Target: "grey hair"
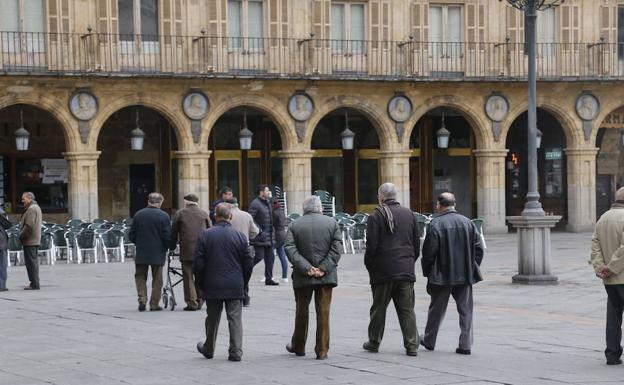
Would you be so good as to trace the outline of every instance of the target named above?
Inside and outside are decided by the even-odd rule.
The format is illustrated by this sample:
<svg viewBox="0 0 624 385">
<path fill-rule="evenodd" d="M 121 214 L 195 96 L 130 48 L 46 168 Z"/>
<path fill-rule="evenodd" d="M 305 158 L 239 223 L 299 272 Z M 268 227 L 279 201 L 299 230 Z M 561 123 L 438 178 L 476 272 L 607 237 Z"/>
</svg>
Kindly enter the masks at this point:
<svg viewBox="0 0 624 385">
<path fill-rule="evenodd" d="M 303 204 L 303 210 L 304 214 L 309 213 L 317 213 L 322 214 L 322 206 L 321 201 L 319 197 L 315 195 L 313 195 L 304 199 Z"/>
<path fill-rule="evenodd" d="M 616 191 L 615 195 L 615 199 L 619 201 L 624 201 L 624 187 L 622 187 Z"/>
<path fill-rule="evenodd" d="M 231 216 L 231 208 L 232 208 L 231 204 L 224 202 L 218 204 L 215 208 L 215 218 L 221 218 L 219 219 L 229 220 Z"/>
<path fill-rule="evenodd" d="M 148 199 L 148 203 L 151 204 L 158 205 L 156 204 L 161 204 L 164 200 L 164 198 L 162 194 L 155 192 L 153 192 L 149 194 Z"/>
<path fill-rule="evenodd" d="M 381 185 L 378 190 L 378 195 L 383 198 L 383 201 L 392 199 L 396 199 L 397 195 L 397 191 L 396 186 L 392 183 L 386 182 Z"/>
<path fill-rule="evenodd" d="M 31 200 L 33 201 L 37 199 L 35 199 L 35 194 L 33 192 L 27 191 L 22 194 L 22 196 L 26 196 L 27 197 Z"/>
</svg>

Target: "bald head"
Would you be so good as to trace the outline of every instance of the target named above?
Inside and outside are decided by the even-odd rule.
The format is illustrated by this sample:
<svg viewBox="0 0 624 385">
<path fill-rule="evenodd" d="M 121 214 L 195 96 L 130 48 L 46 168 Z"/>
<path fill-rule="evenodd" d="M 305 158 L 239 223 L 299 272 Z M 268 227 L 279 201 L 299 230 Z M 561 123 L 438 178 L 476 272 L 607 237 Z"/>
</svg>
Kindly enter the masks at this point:
<svg viewBox="0 0 624 385">
<path fill-rule="evenodd" d="M 450 209 L 454 209 L 456 202 L 454 194 L 453 194 L 449 192 L 445 192 L 438 195 L 437 199 L 437 203 L 438 211 L 442 212 L 446 211 Z"/>
<path fill-rule="evenodd" d="M 624 187 L 622 187 L 616 191 L 615 196 L 615 200 L 618 201 L 623 201 L 624 203 Z"/>
</svg>

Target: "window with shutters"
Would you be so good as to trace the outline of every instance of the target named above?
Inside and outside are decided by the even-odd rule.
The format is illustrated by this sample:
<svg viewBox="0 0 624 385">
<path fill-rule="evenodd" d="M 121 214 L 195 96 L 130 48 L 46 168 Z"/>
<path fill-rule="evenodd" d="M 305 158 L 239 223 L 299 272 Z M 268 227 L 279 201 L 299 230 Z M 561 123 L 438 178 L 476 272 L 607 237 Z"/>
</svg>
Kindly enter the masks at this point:
<svg viewBox="0 0 624 385">
<path fill-rule="evenodd" d="M 618 53 L 618 58 L 620 62 L 624 62 L 624 7 L 618 7 L 617 33 Z"/>
<path fill-rule="evenodd" d="M 548 8 L 548 9 L 538 12 L 537 19 L 537 54 L 543 56 L 552 56 L 555 51 L 555 45 L 557 37 L 556 34 L 557 28 L 555 8 Z"/>
<path fill-rule="evenodd" d="M 45 5 L 43 0 L 0 0 L 0 31 L 2 31 L 3 50 L 6 52 L 19 52 L 22 48 L 29 52 L 45 52 L 45 41 L 43 33 L 45 30 L 44 7 Z"/>
<path fill-rule="evenodd" d="M 352 3 L 332 2 L 331 7 L 331 20 L 330 35 L 332 42 L 332 51 L 337 54 L 344 54 L 348 53 L 355 54 L 360 54 L 364 52 L 365 29 L 365 4 L 361 3 Z"/>
<path fill-rule="evenodd" d="M 156 42 L 159 40 L 158 33 L 158 0 L 118 0 L 119 35 L 121 41 L 135 41 L 135 35 L 140 35 L 143 42 Z"/>
<path fill-rule="evenodd" d="M 462 7 L 455 5 L 440 5 L 430 4 L 429 9 L 429 50 L 432 55 L 459 56 L 461 53 L 461 47 L 463 26 L 462 19 Z"/>
<path fill-rule="evenodd" d="M 227 19 L 228 27 L 228 45 L 231 50 L 243 49 L 251 51 L 259 51 L 263 48 L 264 26 L 264 16 L 263 1 L 255 0 L 229 0 L 227 9 L 228 15 Z"/>
</svg>

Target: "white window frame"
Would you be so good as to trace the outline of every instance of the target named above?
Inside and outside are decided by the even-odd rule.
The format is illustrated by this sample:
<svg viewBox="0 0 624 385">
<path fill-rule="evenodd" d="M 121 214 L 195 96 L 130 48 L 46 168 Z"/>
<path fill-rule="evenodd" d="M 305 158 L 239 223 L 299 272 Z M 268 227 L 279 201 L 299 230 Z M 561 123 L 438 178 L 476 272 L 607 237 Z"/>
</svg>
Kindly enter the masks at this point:
<svg viewBox="0 0 624 385">
<path fill-rule="evenodd" d="M 240 18 L 239 23 L 241 34 L 241 36 L 228 36 L 228 47 L 229 51 L 260 52 L 264 50 L 264 39 L 266 36 L 266 3 L 262 0 L 227 0 L 228 12 L 227 19 L 229 24 L 229 6 L 230 2 L 235 2 L 240 3 Z M 260 24 L 262 27 L 261 36 L 257 37 L 253 37 L 253 41 L 249 36 L 249 20 L 250 16 L 249 11 L 249 4 L 252 3 L 260 3 L 262 12 Z"/>
<path fill-rule="evenodd" d="M 121 35 L 119 40 L 121 53 L 126 54 L 133 54 L 135 50 L 137 36 L 142 36 L 141 29 L 141 0 L 132 0 L 133 4 L 133 29 L 134 33 L 131 40 L 123 40 Z M 141 37 L 141 48 L 143 53 L 149 53 L 158 54 L 160 50 L 159 33 L 156 41 L 144 41 Z M 159 32 L 160 28 L 161 16 L 160 14 L 161 10 L 161 1 L 155 1 L 158 7 L 156 17 L 156 24 Z"/>
<path fill-rule="evenodd" d="M 42 30 L 39 32 L 27 31 L 25 27 L 26 23 L 25 18 L 25 0 L 17 0 L 18 24 L 18 31 L 6 31 L 1 25 L 0 30 L 5 30 L 5 32 L 2 37 L 2 52 L 18 53 L 25 49 L 26 53 L 41 53 L 46 51 L 45 40 L 46 23 L 45 0 L 41 0 Z M 6 33 L 8 32 L 15 32 L 13 33 Z"/>
<path fill-rule="evenodd" d="M 429 53 L 434 56 L 439 54 L 447 58 L 460 56 L 463 52 L 463 47 L 462 47 L 464 36 L 465 20 L 464 22 L 465 13 L 464 6 L 461 4 L 452 3 L 454 4 L 429 4 L 429 11 L 430 13 L 432 8 L 440 8 L 442 16 L 441 35 L 439 41 L 431 41 L 431 35 L 429 35 Z M 458 8 L 460 13 L 459 19 L 461 23 L 458 28 L 460 34 L 458 42 L 451 42 L 449 36 L 449 27 L 448 14 L 449 8 Z M 431 14 L 427 15 L 429 22 L 429 29 L 431 32 L 431 23 L 432 21 Z"/>
<path fill-rule="evenodd" d="M 341 26 L 343 39 L 339 40 L 332 40 L 332 52 L 335 54 L 363 54 L 365 45 L 366 35 L 368 31 L 367 18 L 368 20 L 368 10 L 365 2 L 350 2 L 340 1 L 336 2 L 332 1 L 330 6 L 338 5 L 342 5 L 344 12 L 344 18 Z M 354 39 L 351 35 L 352 24 L 351 15 L 351 7 L 355 5 L 362 6 L 363 11 L 364 41 L 351 41 Z M 337 27 L 332 24 L 330 27 L 332 30 Z M 330 19 L 333 12 L 330 8 Z"/>
</svg>

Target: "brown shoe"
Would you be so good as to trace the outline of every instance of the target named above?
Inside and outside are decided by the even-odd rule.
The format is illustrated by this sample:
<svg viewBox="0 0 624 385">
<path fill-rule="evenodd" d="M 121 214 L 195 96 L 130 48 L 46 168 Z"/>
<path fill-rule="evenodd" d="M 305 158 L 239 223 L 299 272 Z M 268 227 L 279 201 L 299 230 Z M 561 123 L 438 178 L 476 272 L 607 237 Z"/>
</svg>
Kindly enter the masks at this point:
<svg viewBox="0 0 624 385">
<path fill-rule="evenodd" d="M 328 356 L 327 354 L 323 354 L 321 355 L 317 355 L 316 358 L 318 360 L 325 360 L 329 357 Z"/>
<path fill-rule="evenodd" d="M 295 351 L 290 343 L 286 345 L 286 350 L 291 353 L 295 354 L 297 356 L 305 356 L 305 352 L 299 352 Z"/>
</svg>

